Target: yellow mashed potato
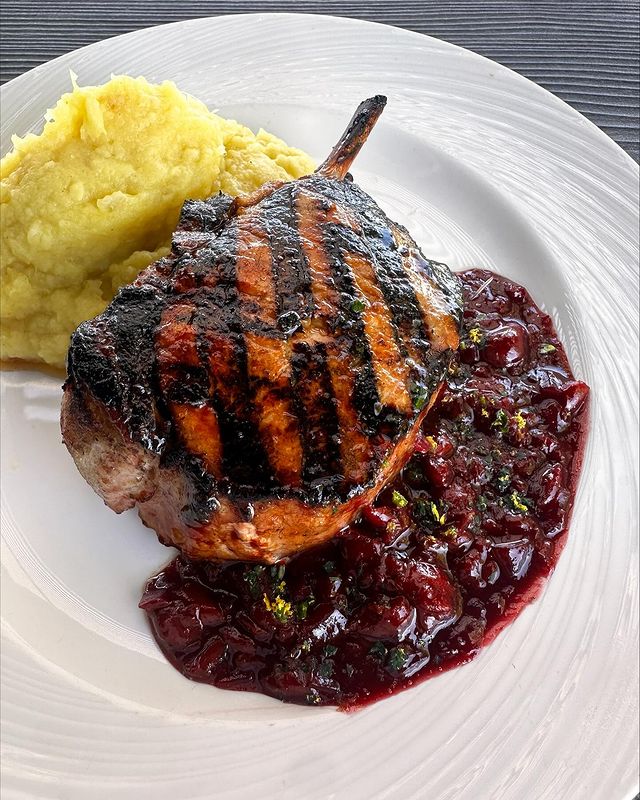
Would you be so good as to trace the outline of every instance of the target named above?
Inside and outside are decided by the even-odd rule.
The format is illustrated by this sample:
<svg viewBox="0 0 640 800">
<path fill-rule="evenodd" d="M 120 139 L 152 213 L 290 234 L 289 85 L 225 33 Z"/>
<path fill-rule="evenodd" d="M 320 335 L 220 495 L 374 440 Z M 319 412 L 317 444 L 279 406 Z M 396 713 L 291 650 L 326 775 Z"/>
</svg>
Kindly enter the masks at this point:
<svg viewBox="0 0 640 800">
<path fill-rule="evenodd" d="M 99 87 L 73 88 L 48 114 L 43 133 L 14 139 L 13 150 L 0 161 L 1 194 L 0 287 L 0 347 L 2 360 L 19 359 L 63 368 L 70 335 L 79 323 L 101 312 L 120 286 L 133 280 L 140 270 L 167 252 L 185 198 L 201 199 L 221 191 L 234 195 L 251 191 L 268 181 L 294 179 L 314 170 L 311 158 L 261 129 L 256 135 L 246 127 L 213 114 L 199 101 L 181 93 L 173 83 L 149 84 L 145 79 L 120 76 Z"/>
</svg>

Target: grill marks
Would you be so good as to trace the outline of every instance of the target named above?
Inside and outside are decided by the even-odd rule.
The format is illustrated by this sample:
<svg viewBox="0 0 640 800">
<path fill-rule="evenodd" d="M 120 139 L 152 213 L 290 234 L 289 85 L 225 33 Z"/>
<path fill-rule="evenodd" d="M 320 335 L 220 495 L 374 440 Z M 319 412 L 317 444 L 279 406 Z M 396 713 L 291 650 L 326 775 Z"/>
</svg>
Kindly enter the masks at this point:
<svg viewBox="0 0 640 800">
<path fill-rule="evenodd" d="M 165 309 L 155 340 L 159 387 L 179 440 L 188 451 L 201 459 L 205 467 L 218 479 L 226 478 L 238 487 L 258 485 L 265 489 L 273 483 L 268 460 L 255 427 L 247 365 L 247 350 L 241 322 L 236 263 L 241 263 L 241 259 L 230 258 L 227 249 L 225 258 L 216 263 L 207 276 L 206 284 L 194 291 L 174 298 L 174 303 Z M 230 243 L 236 253 L 236 241 Z"/>
<path fill-rule="evenodd" d="M 321 223 L 322 201 L 303 191 L 298 191 L 295 198 L 298 220 L 298 232 L 301 249 L 306 258 L 313 304 L 314 320 L 309 320 L 304 329 L 310 333 L 317 327 L 317 334 L 329 337 L 339 304 L 338 291 L 325 248 L 323 227 Z"/>
<path fill-rule="evenodd" d="M 277 296 L 273 283 L 271 250 L 257 215 L 245 215 L 238 220 L 236 267 L 236 286 L 239 298 L 239 306 L 242 319 L 242 327 L 246 330 L 273 329 L 276 317 Z"/>
<path fill-rule="evenodd" d="M 301 483 L 303 455 L 303 448 L 300 435 L 300 424 L 293 396 L 289 344 L 282 339 L 263 337 L 248 333 L 245 337 L 247 350 L 247 362 L 254 405 L 257 415 L 257 427 L 275 477 L 279 485 L 299 487 Z"/>
<path fill-rule="evenodd" d="M 418 276 L 419 272 L 428 273 L 429 265 L 419 254 L 414 251 L 409 255 L 413 262 L 415 272 L 410 270 L 406 272 L 420 306 L 427 330 L 431 347 L 437 351 L 443 351 L 447 349 L 456 349 L 458 345 L 458 332 L 456 322 L 452 316 L 444 306 L 443 301 L 430 279 L 419 281 Z"/>
<path fill-rule="evenodd" d="M 393 232 L 385 215 L 356 184 L 334 183 L 331 187 L 335 210 L 331 215 L 337 224 L 334 229 L 336 237 L 340 240 L 343 252 L 351 262 L 356 279 L 360 273 L 358 267 L 364 267 L 379 292 L 378 296 L 387 309 L 385 316 L 389 321 L 395 343 L 402 357 L 418 364 L 423 363 L 433 347 L 438 347 L 438 343 L 432 340 L 425 313 L 429 308 L 425 303 L 421 303 L 416 293 L 420 286 L 407 269 L 405 260 L 410 248 L 415 251 L 415 245 L 406 231 L 397 225 L 393 225 Z M 359 220 L 353 224 L 350 208 L 355 206 L 359 209 Z M 310 178 L 311 184 L 321 192 L 322 186 L 317 184 L 317 178 Z M 442 306 L 441 313 L 448 318 L 452 317 L 450 310 Z M 362 244 L 363 236 L 367 241 L 368 251 L 364 250 Z M 423 278 L 428 279 L 429 272 L 423 269 Z M 457 349 L 457 339 L 451 346 Z"/>
<path fill-rule="evenodd" d="M 299 321 L 310 316 L 313 308 L 310 277 L 307 262 L 298 239 L 298 216 L 295 208 L 293 187 L 287 187 L 268 198 L 263 204 L 262 213 L 268 221 L 266 227 L 273 258 L 272 262 L 274 286 L 277 306 L 276 316 L 278 327 L 285 332 L 295 329 Z"/>
<path fill-rule="evenodd" d="M 294 343 L 291 358 L 294 390 L 300 415 L 304 450 L 303 479 L 305 483 L 315 485 L 320 489 L 327 489 L 327 476 L 335 482 L 336 478 L 340 479 L 341 469 L 337 407 L 327 366 L 326 351 L 324 344 L 319 342 L 308 343 L 302 340 Z"/>
<path fill-rule="evenodd" d="M 181 302 L 165 309 L 156 332 L 155 342 L 157 357 L 158 380 L 163 400 L 175 427 L 178 436 L 187 450 L 200 458 L 209 471 L 217 478 L 222 477 L 221 464 L 221 441 L 217 415 L 209 403 L 209 377 L 200 362 L 193 320 L 195 308 L 191 303 Z"/>
<path fill-rule="evenodd" d="M 243 321 L 248 383 L 258 433 L 276 481 L 281 485 L 298 487 L 301 481 L 303 456 L 299 425 L 294 405 L 291 382 L 290 351 L 289 343 L 276 331 L 276 321 L 281 312 L 278 290 L 278 281 L 273 279 L 279 264 L 286 279 L 294 273 L 289 259 L 277 259 L 276 254 L 269 245 L 269 237 L 265 229 L 263 213 L 240 218 L 238 230 L 237 286 L 244 315 Z M 257 304 L 257 310 L 250 308 L 251 301 Z M 261 326 L 251 324 L 259 319 Z"/>
<path fill-rule="evenodd" d="M 327 489 L 333 496 L 371 479 L 375 434 L 384 431 L 393 435 L 414 418 L 410 388 L 431 354 L 430 334 L 436 350 L 458 345 L 447 336 L 434 336 L 430 312 L 438 291 L 431 297 L 408 270 L 384 215 L 368 200 L 353 211 L 355 186 L 331 184 L 316 177 L 285 186 L 236 216 L 233 223 L 219 230 L 207 252 L 211 258 L 197 283 L 174 283 L 173 305 L 166 308 L 156 334 L 157 367 L 162 398 L 181 443 L 215 478 L 241 497 L 244 489 L 270 494 L 279 487 L 319 491 L 319 502 Z"/>
<path fill-rule="evenodd" d="M 367 338 L 361 312 L 362 299 L 358 297 L 353 276 L 345 259 L 345 251 L 341 244 L 341 229 L 332 223 L 323 225 L 323 243 L 339 297 L 338 310 L 338 320 L 348 339 L 348 349 L 355 373 L 353 399 L 360 420 L 371 434 L 375 431 L 380 402 L 376 384 L 370 344 Z"/>
<path fill-rule="evenodd" d="M 243 334 L 237 330 L 223 331 L 216 330 L 212 310 L 200 308 L 195 323 L 200 358 L 205 363 L 210 379 L 212 404 L 217 414 L 220 432 L 222 455 L 222 474 L 241 491 L 243 486 L 256 488 L 266 492 L 274 482 L 268 458 L 259 436 L 255 418 L 248 368 L 247 348 Z M 239 322 L 236 317 L 233 328 Z M 236 293 L 236 314 L 238 297 Z"/>
<path fill-rule="evenodd" d="M 173 403 L 171 407 L 172 417 L 186 450 L 200 458 L 209 472 L 219 481 L 223 476 L 221 467 L 222 457 L 222 445 L 217 414 L 211 406 L 206 404 L 197 406 L 184 404 Z"/>
<path fill-rule="evenodd" d="M 416 296 L 413 285 L 403 264 L 403 257 L 398 250 L 393 234 L 386 226 L 380 227 L 376 226 L 376 235 L 372 237 L 372 246 L 375 256 L 378 284 L 398 334 L 396 339 L 403 355 L 418 364 L 425 362 L 431 348 L 429 333 L 425 325 L 421 307 Z"/>
<path fill-rule="evenodd" d="M 346 254 L 345 261 L 352 271 L 357 288 L 364 299 L 365 306 L 362 310 L 363 324 L 372 357 L 372 363 L 379 400 L 383 406 L 396 409 L 405 415 L 411 412 L 411 398 L 407 388 L 409 378 L 408 369 L 396 342 L 395 329 L 381 290 L 378 285 L 374 269 L 368 260 L 357 254 Z"/>
<path fill-rule="evenodd" d="M 307 321 L 305 331 L 308 340 L 314 340 L 325 345 L 325 365 L 328 370 L 334 398 L 333 408 L 337 417 L 337 426 L 340 444 L 342 472 L 359 483 L 364 480 L 368 466 L 368 457 L 370 453 L 370 443 L 360 424 L 354 403 L 355 377 L 351 369 L 351 364 L 345 353 L 347 344 L 334 335 L 336 316 L 340 303 L 339 293 L 325 247 L 323 227 L 321 223 L 322 202 L 307 193 L 298 191 L 296 200 L 299 222 L 299 238 L 307 261 L 314 306 L 314 318 Z"/>
</svg>

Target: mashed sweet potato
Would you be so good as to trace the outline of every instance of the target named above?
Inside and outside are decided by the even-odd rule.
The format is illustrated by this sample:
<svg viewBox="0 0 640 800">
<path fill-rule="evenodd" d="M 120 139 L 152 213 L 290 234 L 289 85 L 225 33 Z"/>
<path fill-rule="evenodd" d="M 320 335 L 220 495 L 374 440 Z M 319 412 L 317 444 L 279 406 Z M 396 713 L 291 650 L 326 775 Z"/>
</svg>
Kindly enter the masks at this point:
<svg viewBox="0 0 640 800">
<path fill-rule="evenodd" d="M 1 193 L 0 290 L 1 354 L 3 361 L 14 359 L 63 367 L 70 335 L 79 323 L 101 312 L 121 285 L 131 281 L 142 268 L 166 253 L 182 205 L 186 198 L 202 199 L 221 190 L 233 195 L 253 190 L 269 180 L 297 178 L 315 168 L 308 156 L 261 129 L 256 135 L 247 128 L 210 112 L 201 102 L 181 93 L 173 83 L 149 84 L 145 79 L 120 76 L 99 87 L 76 87 L 49 112 L 43 133 L 14 139 L 13 150 L 0 161 Z"/>
</svg>

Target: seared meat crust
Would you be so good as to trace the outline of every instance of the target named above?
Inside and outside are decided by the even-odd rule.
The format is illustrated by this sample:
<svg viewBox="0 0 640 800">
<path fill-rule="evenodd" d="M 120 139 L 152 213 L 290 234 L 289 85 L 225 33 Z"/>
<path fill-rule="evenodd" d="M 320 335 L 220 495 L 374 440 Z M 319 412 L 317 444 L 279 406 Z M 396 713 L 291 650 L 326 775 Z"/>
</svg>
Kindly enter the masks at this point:
<svg viewBox="0 0 640 800">
<path fill-rule="evenodd" d="M 61 419 L 64 440 L 84 477 L 116 512 L 137 505 L 141 517 L 165 543 L 176 545 L 191 557 L 274 561 L 325 540 L 349 523 L 408 460 L 421 420 L 434 399 L 458 340 L 462 301 L 457 281 L 446 266 L 427 260 L 404 228 L 390 221 L 372 199 L 353 182 L 346 172 L 384 105 L 384 98 L 372 98 L 362 104 L 332 154 L 314 175 L 281 185 L 267 185 L 253 195 L 233 200 L 225 195 L 185 203 L 170 256 L 147 268 L 133 284 L 122 289 L 104 313 L 78 327 L 71 340 Z"/>
</svg>

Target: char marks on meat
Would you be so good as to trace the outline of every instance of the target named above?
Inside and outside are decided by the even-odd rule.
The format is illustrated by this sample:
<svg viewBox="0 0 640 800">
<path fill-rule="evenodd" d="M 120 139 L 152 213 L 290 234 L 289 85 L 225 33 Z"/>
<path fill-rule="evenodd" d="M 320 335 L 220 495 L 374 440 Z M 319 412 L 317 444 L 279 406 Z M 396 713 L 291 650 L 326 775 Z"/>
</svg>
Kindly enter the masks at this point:
<svg viewBox="0 0 640 800">
<path fill-rule="evenodd" d="M 426 259 L 405 229 L 389 220 L 373 200 L 352 181 L 347 171 L 385 105 L 384 97 L 363 101 L 331 155 L 313 175 L 285 184 L 268 184 L 252 195 L 232 199 L 224 195 L 185 203 L 169 256 L 148 267 L 132 285 L 123 288 L 103 314 L 79 326 L 71 340 L 61 419 L 63 438 L 83 476 L 111 508 L 119 512 L 136 505 L 143 522 L 192 558 L 239 559 L 272 562 L 330 538 L 356 516 L 397 473 L 409 457 L 421 421 L 434 400 L 458 340 L 462 301 L 457 281 L 446 266 Z"/>
</svg>

